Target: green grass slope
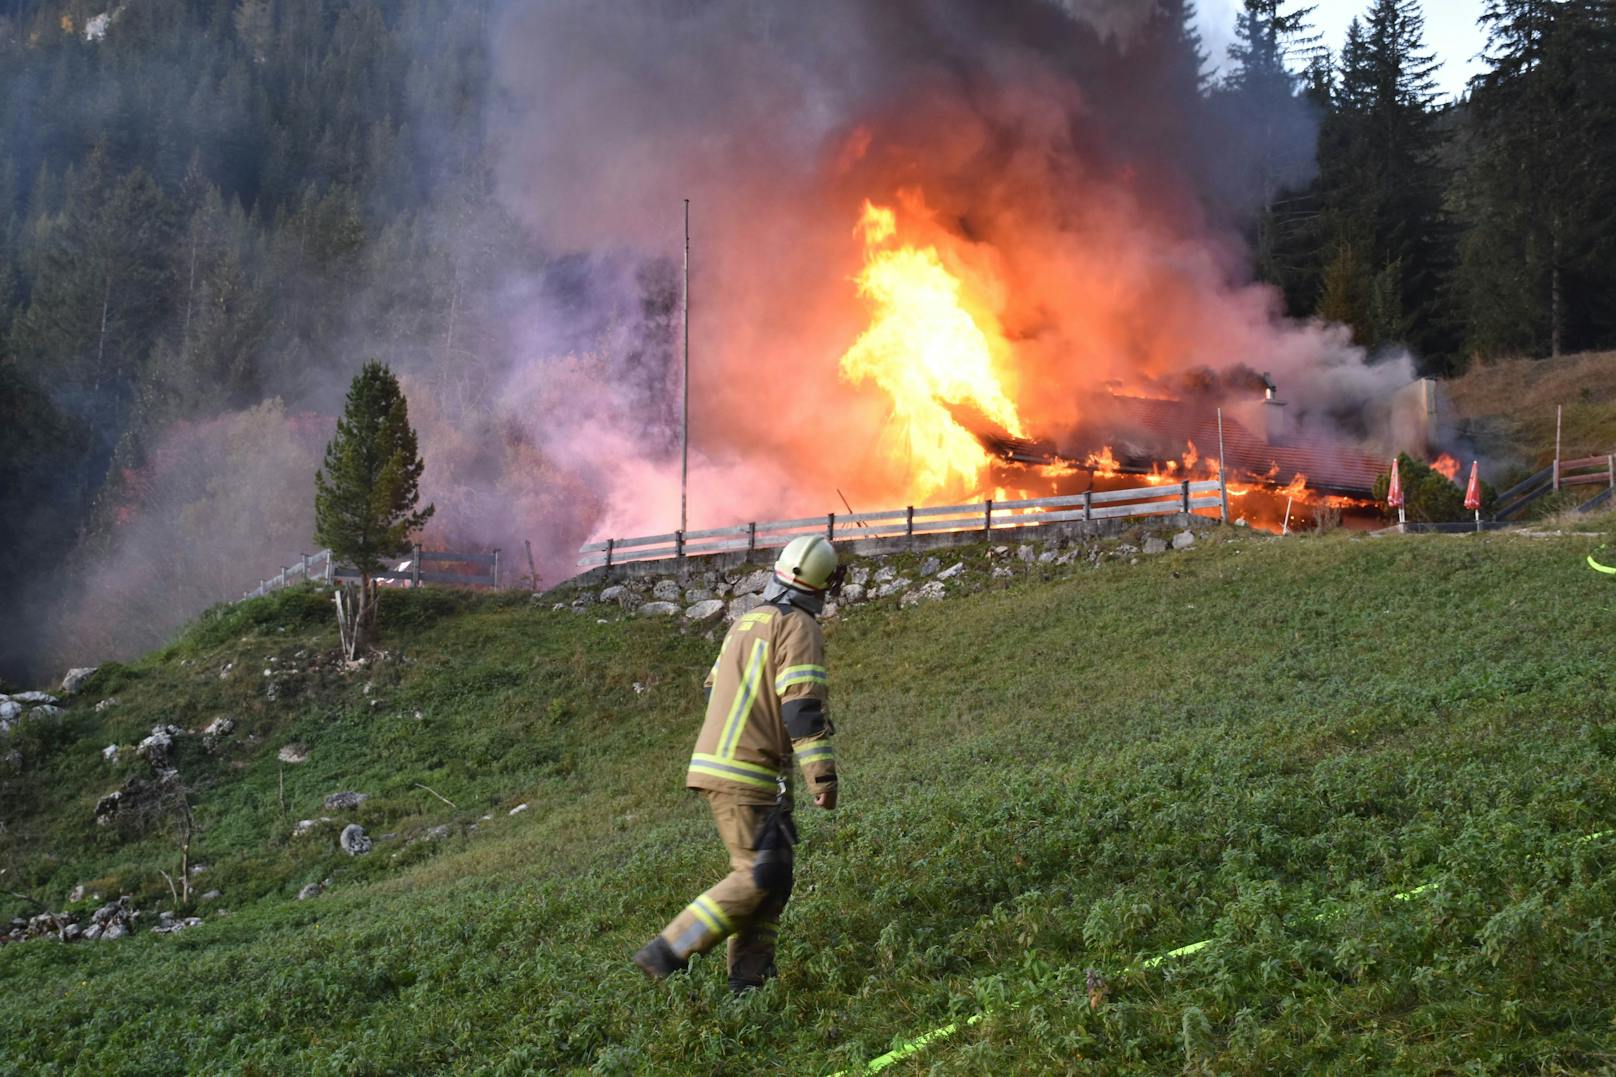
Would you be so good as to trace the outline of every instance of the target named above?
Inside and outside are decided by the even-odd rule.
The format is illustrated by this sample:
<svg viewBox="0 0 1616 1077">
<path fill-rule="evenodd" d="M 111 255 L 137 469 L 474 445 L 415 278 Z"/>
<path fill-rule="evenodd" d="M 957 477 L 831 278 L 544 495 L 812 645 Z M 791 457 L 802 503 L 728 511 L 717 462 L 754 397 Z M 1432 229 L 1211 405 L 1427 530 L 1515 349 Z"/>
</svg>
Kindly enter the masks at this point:
<svg viewBox="0 0 1616 1077">
<path fill-rule="evenodd" d="M 1616 826 L 1616 679 L 1610 643 L 1616 592 L 1581 563 L 1598 538 L 1497 536 L 1370 538 L 1339 535 L 1206 542 L 1185 553 L 979 582 L 941 605 L 857 608 L 829 630 L 844 807 L 833 814 L 804 809 L 797 890 L 782 927 L 781 979 L 749 998 L 730 998 L 718 959 L 664 984 L 646 983 L 626 958 L 724 867 L 700 801 L 679 789 L 713 645 L 666 622 L 580 615 L 527 601 L 429 592 L 386 596 L 387 659 L 355 673 L 316 659 L 336 649 L 323 601 L 301 592 L 245 604 L 202 622 L 166 651 L 100 674 L 85 696 L 123 701 L 99 715 L 85 703 L 21 733 L 24 770 L 4 776 L 6 887 L 62 899 L 75 882 L 136 895 L 142 908 L 173 907 L 155 868 L 176 862 L 164 828 L 131 834 L 90 822 L 96 797 L 144 764 L 103 762 L 101 746 L 135 741 L 157 720 L 194 728 L 229 712 L 241 725 L 216 755 L 185 739 L 177 763 L 194 787 L 205 883 L 224 892 L 190 932 L 69 946 L 47 940 L 0 947 L 0 1073 L 829 1072 L 852 1068 L 920 1032 L 989 1012 L 887 1072 L 1578 1072 L 1616 1067 L 1616 839 L 1580 840 Z M 344 787 L 373 797 L 308 838 L 289 831 Z M 352 819 L 389 838 L 358 860 L 335 852 L 334 828 Z M 275 751 L 290 740 L 309 746 L 309 762 L 282 767 Z M 1213 945 L 1149 968 L 1148 958 L 1205 938 Z M 329 876 L 326 893 L 299 903 L 298 887 Z M 1091 1001 L 1087 970 L 1106 982 Z"/>
</svg>

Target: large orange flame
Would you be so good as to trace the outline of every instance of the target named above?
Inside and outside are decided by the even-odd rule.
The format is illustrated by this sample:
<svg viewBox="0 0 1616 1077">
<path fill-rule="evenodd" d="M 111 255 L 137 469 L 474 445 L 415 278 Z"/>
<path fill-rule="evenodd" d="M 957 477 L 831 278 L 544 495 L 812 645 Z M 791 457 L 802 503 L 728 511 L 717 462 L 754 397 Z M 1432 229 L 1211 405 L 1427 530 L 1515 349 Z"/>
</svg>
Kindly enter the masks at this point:
<svg viewBox="0 0 1616 1077">
<path fill-rule="evenodd" d="M 995 357 L 1006 349 L 995 325 L 984 328 L 962 302 L 963 283 L 948 268 L 935 247 L 898 243 L 895 211 L 866 201 L 857 231 L 865 245 L 865 266 L 855 279 L 859 292 L 871 309 L 871 325 L 840 359 L 840 374 L 854 385 L 871 380 L 892 399 L 892 419 L 884 444 L 891 463 L 908 473 L 910 492 L 921 504 L 943 491 L 963 496 L 982 492 L 990 457 L 974 435 L 961 426 L 950 407 L 967 408 L 1016 437 L 1024 436 L 1021 419 L 1001 381 Z"/>
</svg>

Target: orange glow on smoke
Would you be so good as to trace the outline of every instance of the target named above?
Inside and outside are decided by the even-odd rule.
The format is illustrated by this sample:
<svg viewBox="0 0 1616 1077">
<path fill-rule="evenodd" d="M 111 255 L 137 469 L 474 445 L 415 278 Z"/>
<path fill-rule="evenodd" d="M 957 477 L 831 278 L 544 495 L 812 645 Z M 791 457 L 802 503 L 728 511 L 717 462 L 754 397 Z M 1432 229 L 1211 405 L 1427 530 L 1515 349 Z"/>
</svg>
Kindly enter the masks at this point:
<svg viewBox="0 0 1616 1077">
<path fill-rule="evenodd" d="M 1456 482 L 1460 467 L 1460 462 L 1450 454 L 1442 453 L 1430 467 L 1445 477 L 1450 481 Z"/>
</svg>

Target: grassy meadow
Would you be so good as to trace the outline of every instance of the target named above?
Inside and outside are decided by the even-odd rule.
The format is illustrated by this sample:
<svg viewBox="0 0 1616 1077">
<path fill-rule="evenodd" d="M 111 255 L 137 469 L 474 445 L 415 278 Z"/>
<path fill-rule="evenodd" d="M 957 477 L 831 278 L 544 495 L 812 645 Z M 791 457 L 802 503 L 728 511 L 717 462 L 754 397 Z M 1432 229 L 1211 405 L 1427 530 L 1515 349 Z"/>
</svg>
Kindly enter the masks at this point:
<svg viewBox="0 0 1616 1077">
<path fill-rule="evenodd" d="M 25 725 L 0 795 L 2 886 L 62 906 L 74 885 L 178 912 L 158 871 L 178 863 L 171 826 L 96 826 L 97 797 L 150 768 L 127 749 L 160 721 L 197 730 L 221 714 L 239 723 L 213 754 L 185 736 L 174 760 L 193 792 L 201 889 L 222 891 L 185 933 L 70 945 L 44 940 L 0 947 L 0 1073 L 829 1073 L 853 1069 L 917 1034 L 957 1021 L 959 1032 L 894 1065 L 887 1073 L 1588 1072 L 1616 1067 L 1616 837 L 1582 840 L 1616 827 L 1616 586 L 1581 563 L 1609 535 L 1364 537 L 1339 533 L 1279 540 L 1223 530 L 1183 553 L 1057 568 L 1017 563 L 1014 580 L 990 580 L 985 546 L 960 550 L 971 570 L 949 601 L 901 611 L 894 601 L 850 609 L 828 629 L 843 806 L 833 814 L 802 807 L 797 890 L 783 922 L 779 981 L 739 1000 L 728 995 L 720 957 L 662 985 L 644 981 L 627 957 L 724 867 L 703 806 L 680 787 L 714 644 L 667 621 L 560 610 L 522 595 L 387 593 L 382 658 L 358 672 L 341 669 L 327 599 L 305 589 L 218 610 L 145 660 L 103 669 L 63 716 Z M 367 857 L 343 856 L 334 836 L 350 820 L 381 840 Z M 357 811 L 323 811 L 323 796 L 345 788 L 371 794 Z M 1150 967 L 1149 958 L 1206 938 L 1212 946 Z M 278 749 L 303 744 L 308 762 L 281 764 Z M 323 895 L 298 902 L 302 885 L 330 878 Z M 27 916 L 28 904 L 3 896 L 0 913 Z M 294 823 L 334 816 L 301 838 Z"/>
</svg>

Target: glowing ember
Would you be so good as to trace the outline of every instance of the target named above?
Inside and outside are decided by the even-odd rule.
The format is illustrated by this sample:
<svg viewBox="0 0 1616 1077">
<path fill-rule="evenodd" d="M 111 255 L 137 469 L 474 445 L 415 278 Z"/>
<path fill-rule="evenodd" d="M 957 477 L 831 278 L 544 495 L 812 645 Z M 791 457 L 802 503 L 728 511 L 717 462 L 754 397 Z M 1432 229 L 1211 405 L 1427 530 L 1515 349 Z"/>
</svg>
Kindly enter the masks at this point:
<svg viewBox="0 0 1616 1077">
<path fill-rule="evenodd" d="M 948 270 L 935 248 L 896 244 L 897 224 L 894 211 L 866 202 L 858 230 L 866 247 L 866 265 L 856 279 L 860 295 L 871 305 L 871 326 L 840 359 L 841 375 L 854 384 L 873 380 L 892 400 L 892 423 L 886 448 L 893 461 L 910 472 L 912 494 L 922 503 L 944 489 L 969 494 L 981 489 L 983 472 L 992 459 L 974 435 L 959 425 L 948 405 L 970 409 L 1014 437 L 1024 436 L 1018 412 L 999 381 L 989 336 L 961 303 L 962 282 Z"/>
<path fill-rule="evenodd" d="M 1459 461 L 1449 454 L 1443 452 L 1431 466 L 1433 470 L 1445 476 L 1449 481 L 1456 482 L 1460 467 Z"/>
</svg>

